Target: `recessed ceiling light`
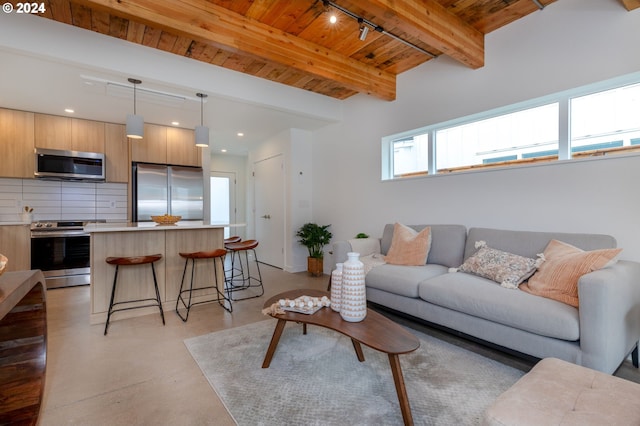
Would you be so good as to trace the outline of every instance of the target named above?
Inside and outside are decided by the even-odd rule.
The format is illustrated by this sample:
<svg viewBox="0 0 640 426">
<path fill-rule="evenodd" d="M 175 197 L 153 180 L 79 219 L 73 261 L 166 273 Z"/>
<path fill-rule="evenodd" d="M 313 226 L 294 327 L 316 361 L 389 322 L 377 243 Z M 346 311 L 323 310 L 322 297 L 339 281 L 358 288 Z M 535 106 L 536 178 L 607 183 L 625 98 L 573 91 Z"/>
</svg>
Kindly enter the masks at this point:
<svg viewBox="0 0 640 426">
<path fill-rule="evenodd" d="M 335 14 L 332 14 L 329 19 L 329 21 L 331 24 L 335 24 L 337 22 L 337 18 Z"/>
<path fill-rule="evenodd" d="M 225 149 L 221 149 L 221 152 L 225 153 L 228 151 Z"/>
<path fill-rule="evenodd" d="M 64 111 L 68 113 L 72 113 L 76 112 L 74 110 L 70 108 L 66 108 Z"/>
<path fill-rule="evenodd" d="M 171 124 L 175 126 L 179 126 L 177 125 L 181 124 L 177 121 L 172 121 Z"/>
<path fill-rule="evenodd" d="M 240 132 L 238 132 L 237 135 L 239 137 L 243 137 L 244 135 L 244 133 Z"/>
</svg>

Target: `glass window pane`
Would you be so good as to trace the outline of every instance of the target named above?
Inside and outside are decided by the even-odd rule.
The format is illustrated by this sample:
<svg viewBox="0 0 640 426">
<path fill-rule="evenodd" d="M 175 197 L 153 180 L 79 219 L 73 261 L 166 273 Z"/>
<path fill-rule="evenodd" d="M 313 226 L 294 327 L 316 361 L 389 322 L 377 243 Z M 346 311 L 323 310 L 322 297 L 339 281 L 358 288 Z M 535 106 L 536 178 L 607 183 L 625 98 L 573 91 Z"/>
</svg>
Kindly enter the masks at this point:
<svg viewBox="0 0 640 426">
<path fill-rule="evenodd" d="M 572 153 L 636 145 L 640 136 L 640 84 L 635 84 L 571 99 L 570 103 L 571 113 L 571 149 Z"/>
<path fill-rule="evenodd" d="M 226 177 L 212 177 L 210 179 L 210 184 L 211 202 L 210 209 L 211 223 L 219 223 L 226 224 L 230 223 L 230 179 Z M 227 238 L 230 232 L 229 227 L 224 227 L 224 237 Z"/>
<path fill-rule="evenodd" d="M 393 173 L 394 177 L 418 173 L 426 173 L 428 169 L 428 144 L 429 140 L 428 133 L 407 138 L 399 139 L 392 142 L 393 156 Z"/>
<path fill-rule="evenodd" d="M 436 131 L 436 162 L 438 170 L 523 159 L 527 159 L 558 154 L 558 119 L 559 107 L 558 102 L 542 106 L 473 122 Z"/>
</svg>

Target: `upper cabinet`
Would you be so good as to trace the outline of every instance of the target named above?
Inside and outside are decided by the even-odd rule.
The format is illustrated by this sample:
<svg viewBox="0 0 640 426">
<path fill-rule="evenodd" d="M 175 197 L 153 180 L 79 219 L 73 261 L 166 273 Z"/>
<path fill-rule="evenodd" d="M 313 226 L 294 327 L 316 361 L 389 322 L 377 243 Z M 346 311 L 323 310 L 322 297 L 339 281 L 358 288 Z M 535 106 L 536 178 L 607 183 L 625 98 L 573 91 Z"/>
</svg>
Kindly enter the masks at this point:
<svg viewBox="0 0 640 426">
<path fill-rule="evenodd" d="M 126 134 L 125 126 L 120 124 L 105 123 L 105 150 L 106 172 L 106 178 L 107 182 L 120 182 L 124 183 L 128 182 L 129 166 L 129 156 L 128 141 Z"/>
<path fill-rule="evenodd" d="M 67 117 L 63 117 L 40 114 L 35 114 L 35 146 L 39 148 L 71 150 L 71 119 Z"/>
<path fill-rule="evenodd" d="M 201 153 L 199 148 L 195 146 L 194 139 L 194 133 L 192 130 L 154 125 L 145 123 L 144 138 L 139 140 L 131 140 L 131 160 L 135 162 L 142 162 L 189 166 L 201 166 Z"/>
<path fill-rule="evenodd" d="M 94 152 L 105 153 L 105 123 L 101 122 L 87 120 L 71 119 L 71 141 L 72 149 L 76 151 Z"/>
<path fill-rule="evenodd" d="M 167 128 L 167 159 L 169 164 L 192 166 L 201 166 L 201 149 L 195 146 L 195 138 L 193 130 L 178 128 Z"/>
<path fill-rule="evenodd" d="M 131 149 L 131 161 L 136 162 L 145 162 L 163 164 L 167 163 L 166 147 L 167 145 L 167 127 L 150 124 L 145 124 L 144 129 L 144 137 L 141 139 L 130 139 Z"/>
<path fill-rule="evenodd" d="M 105 139 L 105 123 L 101 122 L 58 116 L 39 114 L 35 114 L 35 147 L 42 148 L 104 153 L 105 149 L 104 143 Z"/>
<path fill-rule="evenodd" d="M 33 178 L 35 161 L 34 158 L 34 113 L 7 109 L 0 109 L 0 176 L 4 177 L 21 178 Z"/>
<path fill-rule="evenodd" d="M 131 162 L 140 162 L 201 167 L 201 149 L 195 146 L 193 130 L 146 124 L 144 138 L 140 140 L 129 140 L 126 136 L 124 125 L 0 108 L 0 177 L 19 178 L 34 178 L 34 148 L 38 148 L 105 153 L 106 161 L 106 182 L 128 182 Z"/>
</svg>

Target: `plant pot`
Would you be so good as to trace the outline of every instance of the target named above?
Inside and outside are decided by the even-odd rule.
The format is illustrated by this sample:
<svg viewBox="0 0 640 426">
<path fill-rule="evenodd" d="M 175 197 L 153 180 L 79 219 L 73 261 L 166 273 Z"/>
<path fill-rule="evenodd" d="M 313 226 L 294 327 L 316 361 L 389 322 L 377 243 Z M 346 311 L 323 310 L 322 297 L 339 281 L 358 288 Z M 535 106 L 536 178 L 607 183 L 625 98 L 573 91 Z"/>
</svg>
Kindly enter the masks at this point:
<svg viewBox="0 0 640 426">
<path fill-rule="evenodd" d="M 318 277 L 323 275 L 323 258 L 318 258 L 308 257 L 308 272 L 311 276 Z"/>
</svg>

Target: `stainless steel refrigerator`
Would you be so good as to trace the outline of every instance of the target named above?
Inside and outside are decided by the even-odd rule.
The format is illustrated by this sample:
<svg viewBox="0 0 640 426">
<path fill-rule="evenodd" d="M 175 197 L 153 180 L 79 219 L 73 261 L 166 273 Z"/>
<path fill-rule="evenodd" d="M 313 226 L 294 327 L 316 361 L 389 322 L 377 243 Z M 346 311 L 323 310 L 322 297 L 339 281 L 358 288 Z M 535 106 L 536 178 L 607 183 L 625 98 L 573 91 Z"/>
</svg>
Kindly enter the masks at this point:
<svg viewBox="0 0 640 426">
<path fill-rule="evenodd" d="M 150 216 L 169 214 L 182 216 L 182 220 L 203 220 L 203 168 L 192 167 L 170 166 L 138 163 L 134 163 L 132 172 L 133 188 L 133 221 L 137 222 L 150 221 Z"/>
</svg>

